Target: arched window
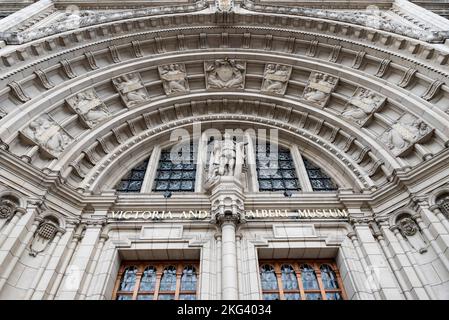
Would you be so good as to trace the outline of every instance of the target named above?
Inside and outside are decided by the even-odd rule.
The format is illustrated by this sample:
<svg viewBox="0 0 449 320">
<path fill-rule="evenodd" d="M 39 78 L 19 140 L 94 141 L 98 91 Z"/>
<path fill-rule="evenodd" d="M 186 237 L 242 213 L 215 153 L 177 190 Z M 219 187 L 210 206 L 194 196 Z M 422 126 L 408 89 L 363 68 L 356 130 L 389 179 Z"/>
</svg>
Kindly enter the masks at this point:
<svg viewBox="0 0 449 320">
<path fill-rule="evenodd" d="M 313 191 L 332 191 L 337 190 L 337 187 L 333 180 L 321 169 L 305 158 L 303 156 L 303 160 L 308 176 L 313 189 Z"/>
<path fill-rule="evenodd" d="M 445 217 L 449 219 L 449 194 L 448 196 L 447 194 L 442 197 L 439 197 L 439 199 L 437 199 L 437 204 L 441 211 L 445 216 Z"/>
<path fill-rule="evenodd" d="M 170 191 L 173 192 L 193 192 L 195 187 L 196 168 L 193 144 L 190 144 L 190 147 L 185 150 L 181 150 L 177 155 L 175 160 L 171 158 L 177 153 L 172 154 L 171 149 L 162 150 L 161 154 L 155 180 L 153 191 L 160 192 Z"/>
<path fill-rule="evenodd" d="M 317 279 L 316 273 L 314 269 L 311 265 L 307 264 L 302 264 L 300 267 L 301 273 L 301 277 L 304 290 L 305 294 L 306 300 L 321 300 L 322 298 L 320 290 Z"/>
<path fill-rule="evenodd" d="M 266 143 L 256 144 L 256 164 L 259 187 L 259 191 L 287 191 L 300 190 L 300 185 L 296 175 L 295 166 L 289 149 L 278 147 L 277 150 L 271 150 L 270 145 Z"/>
<path fill-rule="evenodd" d="M 179 297 L 179 300 L 196 300 L 196 293 L 197 279 L 196 270 L 194 266 L 189 265 L 184 268 L 181 278 L 181 285 Z"/>
<path fill-rule="evenodd" d="M 147 168 L 149 159 L 146 159 L 135 167 L 124 177 L 120 181 L 116 186 L 116 190 L 120 192 L 140 192 L 145 175 Z"/>
<path fill-rule="evenodd" d="M 278 285 L 277 279 L 273 266 L 266 264 L 268 265 L 262 265 L 260 269 L 261 284 L 263 293 L 263 299 L 266 300 L 279 300 Z"/>
<path fill-rule="evenodd" d="M 325 291 L 327 300 L 341 300 L 343 299 L 339 290 L 340 288 L 339 289 L 338 279 L 336 274 L 330 265 L 326 264 L 322 264 L 320 267 L 322 283 Z"/>
<path fill-rule="evenodd" d="M 156 285 L 157 278 L 156 267 L 151 266 L 147 266 L 149 267 L 146 267 L 142 275 L 140 282 L 139 293 L 138 292 L 137 300 L 153 300 L 154 296 L 154 293 Z"/>
<path fill-rule="evenodd" d="M 132 294 L 134 290 L 136 282 L 137 276 L 137 267 L 133 266 L 129 266 L 124 269 L 119 286 L 118 292 L 117 295 L 117 300 L 132 300 Z"/>
<path fill-rule="evenodd" d="M 161 277 L 158 300 L 174 300 L 175 298 L 176 284 L 177 280 L 176 273 L 176 267 L 174 266 L 169 266 L 164 268 L 164 270 Z"/>
<path fill-rule="evenodd" d="M 284 297 L 287 300 L 299 300 L 301 299 L 299 291 L 299 287 L 296 273 L 291 265 L 290 265 L 285 264 L 281 266 L 281 275 L 282 283 L 283 287 Z"/>
</svg>

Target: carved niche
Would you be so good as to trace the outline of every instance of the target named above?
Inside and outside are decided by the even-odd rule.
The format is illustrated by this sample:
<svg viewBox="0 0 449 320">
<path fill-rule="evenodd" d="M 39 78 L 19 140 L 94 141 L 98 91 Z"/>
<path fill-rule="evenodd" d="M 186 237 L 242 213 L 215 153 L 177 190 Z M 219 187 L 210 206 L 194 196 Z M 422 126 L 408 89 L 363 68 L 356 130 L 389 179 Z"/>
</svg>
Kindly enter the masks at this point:
<svg viewBox="0 0 449 320">
<path fill-rule="evenodd" d="M 232 59 L 225 58 L 223 59 L 218 59 L 214 61 L 209 61 L 204 63 L 206 82 L 206 89 L 244 89 L 246 69 L 246 62 L 241 61 Z"/>
<path fill-rule="evenodd" d="M 115 87 L 119 93 L 123 101 L 128 108 L 132 108 L 137 106 L 149 100 L 149 96 L 147 91 L 144 85 L 139 73 L 130 73 L 113 79 L 112 81 Z"/>
<path fill-rule="evenodd" d="M 337 84 L 339 79 L 330 75 L 323 73 L 316 72 L 312 72 L 303 93 L 302 98 L 307 101 L 321 108 L 325 107 L 329 99 L 331 94 L 334 90 Z"/>
<path fill-rule="evenodd" d="M 405 156 L 413 147 L 417 143 L 423 142 L 430 138 L 433 132 L 433 131 L 425 122 L 410 114 L 404 114 L 397 120 L 380 136 L 381 141 L 388 147 L 395 156 Z"/>
<path fill-rule="evenodd" d="M 21 135 L 26 142 L 39 146 L 41 152 L 46 156 L 52 158 L 57 158 L 62 151 L 74 140 L 49 114 L 44 114 L 31 122 L 28 126 L 21 131 Z"/>
<path fill-rule="evenodd" d="M 162 81 L 163 87 L 166 95 L 171 95 L 189 92 L 189 86 L 186 74 L 185 64 L 170 64 L 168 65 L 163 65 L 158 67 L 159 74 Z"/>
<path fill-rule="evenodd" d="M 34 257 L 38 254 L 44 251 L 54 238 L 59 230 L 58 224 L 49 219 L 46 219 L 42 221 L 34 235 L 33 239 L 30 245 L 30 255 Z"/>
<path fill-rule="evenodd" d="M 396 222 L 398 228 L 405 239 L 407 239 L 411 246 L 416 250 L 421 253 L 425 253 L 427 250 L 427 245 L 422 236 L 419 227 L 413 219 L 409 216 L 404 216 L 399 218 Z"/>
<path fill-rule="evenodd" d="M 71 97 L 65 100 L 67 103 L 74 112 L 78 114 L 82 122 L 86 125 L 91 128 L 95 126 L 103 121 L 108 118 L 111 114 L 106 106 L 97 95 L 94 89 L 90 88 Z"/>
<path fill-rule="evenodd" d="M 379 110 L 385 102 L 385 98 L 367 89 L 359 87 L 347 103 L 345 108 L 341 114 L 341 117 L 361 127 L 365 125 L 371 118 L 373 114 Z"/>
<path fill-rule="evenodd" d="M 285 94 L 286 89 L 291 75 L 292 67 L 290 66 L 270 63 L 265 65 L 264 77 L 261 89 L 262 92 L 277 94 L 281 95 Z"/>
</svg>

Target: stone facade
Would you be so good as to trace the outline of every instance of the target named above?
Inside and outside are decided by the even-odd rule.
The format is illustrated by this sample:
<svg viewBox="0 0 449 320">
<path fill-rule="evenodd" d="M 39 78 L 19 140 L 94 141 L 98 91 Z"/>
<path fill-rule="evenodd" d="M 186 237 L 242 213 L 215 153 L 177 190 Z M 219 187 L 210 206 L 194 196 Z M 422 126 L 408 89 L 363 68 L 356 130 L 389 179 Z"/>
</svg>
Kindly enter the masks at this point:
<svg viewBox="0 0 449 320">
<path fill-rule="evenodd" d="M 259 259 L 333 259 L 337 264 L 347 299 L 449 299 L 449 21 L 405 0 L 383 1 L 379 7 L 366 9 L 369 1 L 334 1 L 325 9 L 314 1 L 281 1 L 278 5 L 265 1 L 167 1 L 121 4 L 116 1 L 89 1 L 42 0 L 0 20 L 0 299 L 112 299 L 121 262 L 128 260 L 198 260 L 200 267 L 197 297 L 201 299 L 262 299 Z M 261 192 L 254 155 L 257 146 L 250 137 L 245 144 L 217 145 L 217 161 L 208 161 L 206 128 L 222 133 L 227 129 L 256 130 L 277 130 L 279 145 L 290 151 L 301 190 L 286 192 Z M 193 192 L 155 192 L 154 187 L 161 152 L 173 146 L 172 132 L 185 132 L 198 147 Z M 325 192 L 316 191 L 302 159 L 310 159 L 333 179 L 339 189 Z M 143 160 L 149 161 L 138 192 L 118 192 L 117 183 Z M 139 212 L 208 212 L 206 216 L 145 217 L 139 216 Z M 117 217 L 116 212 L 126 212 L 126 218 Z M 262 215 L 250 218 L 248 210 Z"/>
</svg>

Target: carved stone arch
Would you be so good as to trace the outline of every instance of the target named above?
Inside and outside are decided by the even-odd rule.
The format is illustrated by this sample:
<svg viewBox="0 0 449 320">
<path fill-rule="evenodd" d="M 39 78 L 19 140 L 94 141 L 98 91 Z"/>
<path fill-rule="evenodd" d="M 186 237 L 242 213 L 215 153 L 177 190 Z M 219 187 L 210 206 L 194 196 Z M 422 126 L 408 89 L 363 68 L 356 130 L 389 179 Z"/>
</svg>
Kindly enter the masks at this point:
<svg viewBox="0 0 449 320">
<path fill-rule="evenodd" d="M 438 188 L 429 195 L 428 201 L 430 206 L 437 205 L 439 200 L 447 196 L 449 196 L 449 186 L 443 186 L 439 188 Z"/>
<path fill-rule="evenodd" d="M 388 220 L 391 227 L 396 226 L 397 226 L 398 221 L 399 221 L 404 218 L 408 218 L 413 219 L 413 218 L 416 214 L 416 213 L 413 209 L 409 208 L 402 208 L 391 214 Z"/>
<path fill-rule="evenodd" d="M 27 206 L 27 201 L 24 195 L 22 195 L 16 191 L 7 189 L 8 190 L 4 190 L 0 191 L 0 199 L 7 199 L 13 202 L 18 207 L 22 208 L 26 208 Z"/>
</svg>

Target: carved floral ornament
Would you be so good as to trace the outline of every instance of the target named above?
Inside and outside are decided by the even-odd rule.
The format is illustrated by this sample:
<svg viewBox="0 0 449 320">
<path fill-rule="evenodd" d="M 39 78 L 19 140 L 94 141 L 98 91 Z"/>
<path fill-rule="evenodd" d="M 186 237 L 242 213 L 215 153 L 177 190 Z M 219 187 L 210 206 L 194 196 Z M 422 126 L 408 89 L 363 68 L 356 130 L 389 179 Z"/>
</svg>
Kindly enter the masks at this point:
<svg viewBox="0 0 449 320">
<path fill-rule="evenodd" d="M 14 213 L 15 213 L 17 206 L 13 201 L 6 199 L 1 199 L 0 202 L 0 219 L 7 219 L 11 218 Z"/>
</svg>

